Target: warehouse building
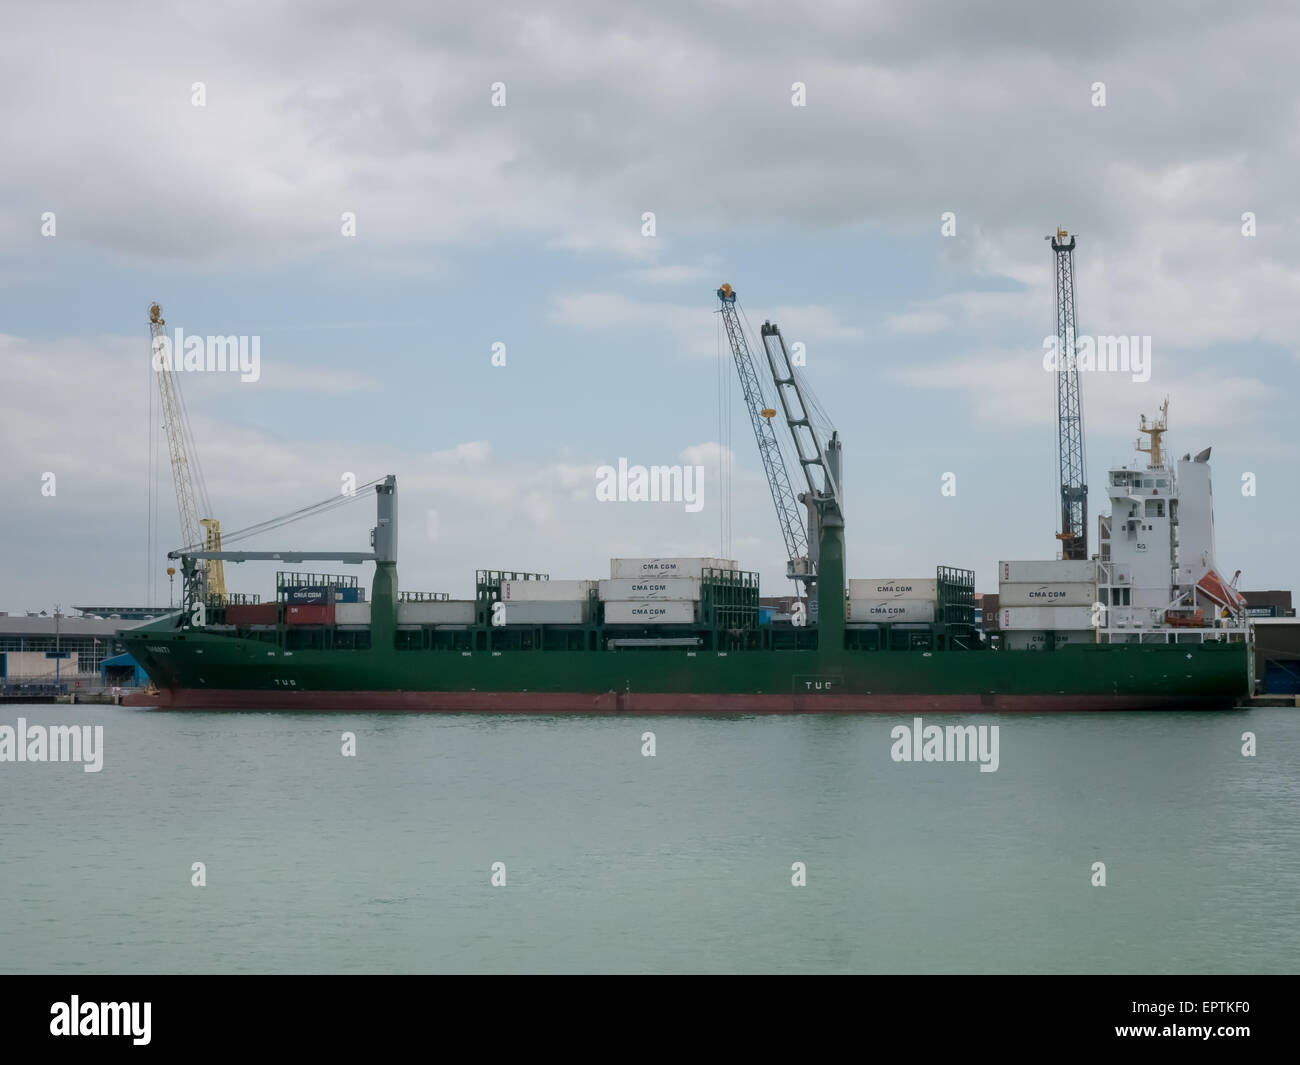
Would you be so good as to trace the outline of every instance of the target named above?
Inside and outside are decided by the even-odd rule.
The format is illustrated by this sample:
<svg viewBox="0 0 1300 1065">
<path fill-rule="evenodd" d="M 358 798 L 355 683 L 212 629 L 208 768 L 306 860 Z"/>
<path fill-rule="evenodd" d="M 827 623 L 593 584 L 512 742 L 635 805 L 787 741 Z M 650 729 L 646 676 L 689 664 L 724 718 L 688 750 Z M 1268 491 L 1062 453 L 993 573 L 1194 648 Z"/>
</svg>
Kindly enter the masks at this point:
<svg viewBox="0 0 1300 1065">
<path fill-rule="evenodd" d="M 16 615 L 0 613 L 0 686 L 13 687 L 31 683 L 65 684 L 69 687 L 98 687 L 101 683 L 101 665 L 105 660 L 123 653 L 126 649 L 116 635 L 119 630 L 139 625 L 141 621 L 56 614 L 43 613 Z"/>
</svg>

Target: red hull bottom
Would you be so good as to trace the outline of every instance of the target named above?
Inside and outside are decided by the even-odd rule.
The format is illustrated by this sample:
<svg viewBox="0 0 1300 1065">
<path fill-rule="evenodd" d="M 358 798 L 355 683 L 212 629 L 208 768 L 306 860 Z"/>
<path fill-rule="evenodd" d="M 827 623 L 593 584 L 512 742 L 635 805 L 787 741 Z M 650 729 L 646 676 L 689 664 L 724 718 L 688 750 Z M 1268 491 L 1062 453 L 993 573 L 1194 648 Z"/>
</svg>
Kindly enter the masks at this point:
<svg viewBox="0 0 1300 1065">
<path fill-rule="evenodd" d="M 1161 695 L 971 694 L 832 694 L 810 695 L 610 692 L 606 693 L 346 691 L 190 690 L 129 694 L 122 703 L 128 706 L 179 709 L 328 712 L 426 712 L 578 714 L 675 714 L 696 715 L 737 714 L 979 712 L 1063 712 L 1117 710 L 1210 710 L 1231 708 L 1233 700 L 1225 697 L 1195 698 Z"/>
</svg>

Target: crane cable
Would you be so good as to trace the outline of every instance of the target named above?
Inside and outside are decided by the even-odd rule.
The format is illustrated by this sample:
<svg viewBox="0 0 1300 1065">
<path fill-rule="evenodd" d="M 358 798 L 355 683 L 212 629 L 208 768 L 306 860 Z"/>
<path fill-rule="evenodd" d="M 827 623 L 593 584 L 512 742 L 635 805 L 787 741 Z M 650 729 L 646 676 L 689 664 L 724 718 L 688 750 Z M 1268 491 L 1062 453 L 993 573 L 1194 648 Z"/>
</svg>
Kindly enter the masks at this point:
<svg viewBox="0 0 1300 1065">
<path fill-rule="evenodd" d="M 318 502 L 274 518 L 228 533 L 223 533 L 222 542 L 224 548 L 227 544 L 240 541 L 259 534 L 277 529 L 307 518 L 327 513 L 366 497 L 361 494 L 363 490 L 381 484 L 384 478 L 378 478 L 358 486 L 354 493 L 345 495 L 334 495 Z M 185 552 L 203 549 L 203 544 L 194 544 L 178 550 Z"/>
<path fill-rule="evenodd" d="M 762 353 L 764 361 L 768 366 L 768 374 L 756 374 L 758 387 L 762 405 L 770 409 L 785 410 L 781 401 L 780 390 L 773 377 L 771 363 L 767 355 L 766 344 L 755 333 L 743 307 L 737 299 L 737 307 L 752 349 Z M 802 469 L 791 436 L 793 429 L 788 433 L 774 433 L 783 466 L 788 471 L 791 467 Z M 763 382 L 768 379 L 773 393 L 769 395 Z M 799 379 L 801 388 L 803 380 L 801 375 Z M 800 489 L 795 489 L 796 495 Z"/>
</svg>

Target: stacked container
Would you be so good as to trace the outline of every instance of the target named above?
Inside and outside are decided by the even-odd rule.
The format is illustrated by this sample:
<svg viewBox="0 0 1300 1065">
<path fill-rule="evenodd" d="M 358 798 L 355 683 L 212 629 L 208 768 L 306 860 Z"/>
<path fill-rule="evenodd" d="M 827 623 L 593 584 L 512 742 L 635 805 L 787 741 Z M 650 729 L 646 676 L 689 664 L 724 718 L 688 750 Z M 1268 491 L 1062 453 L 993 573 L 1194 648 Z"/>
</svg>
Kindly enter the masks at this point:
<svg viewBox="0 0 1300 1065">
<path fill-rule="evenodd" d="M 500 587 L 500 600 L 507 602 L 517 601 L 542 602 L 586 601 L 597 585 L 597 581 L 583 580 L 528 580 L 526 581 L 502 581 Z"/>
<path fill-rule="evenodd" d="M 357 626 L 369 626 L 371 608 L 369 603 L 363 602 L 338 602 L 335 607 L 335 620 L 338 627 Z"/>
<path fill-rule="evenodd" d="M 652 577 L 701 578 L 705 569 L 716 569 L 733 570 L 738 568 L 735 561 L 708 557 L 698 557 L 690 558 L 677 557 L 673 558 L 611 558 L 610 563 L 610 578 L 615 579 L 631 579 Z"/>
<path fill-rule="evenodd" d="M 1097 639 L 1095 630 L 1085 630 L 1057 631 L 1052 632 L 1037 630 L 1015 630 L 1004 633 L 1002 637 L 1003 645 L 1009 650 L 1045 650 L 1050 643 L 1058 647 L 1080 644 L 1095 644 Z"/>
<path fill-rule="evenodd" d="M 289 603 L 285 608 L 285 620 L 287 625 L 333 625 L 335 621 L 335 603 L 330 602 L 301 604 Z"/>
<path fill-rule="evenodd" d="M 702 579 L 706 570 L 736 570 L 736 561 L 710 557 L 610 559 L 611 579 L 599 582 L 599 594 L 604 606 L 605 624 L 692 624 L 699 620 Z"/>
<path fill-rule="evenodd" d="M 504 624 L 582 624 L 588 621 L 590 596 L 596 590 L 597 582 L 592 580 L 526 580 L 522 581 L 501 581 L 498 597 L 504 605 Z"/>
<path fill-rule="evenodd" d="M 604 601 L 628 601 L 651 600 L 674 601 L 698 601 L 700 597 L 700 580 L 695 577 L 668 577 L 664 578 L 621 578 L 599 581 L 599 597 Z"/>
<path fill-rule="evenodd" d="M 1049 632 L 1061 634 L 1055 643 L 1082 642 L 1093 634 L 1093 605 L 1097 600 L 1097 564 L 1091 560 L 1028 560 L 999 562 L 998 625 L 1005 633 L 1022 632 L 1040 636 Z M 1005 644 L 1010 648 L 1025 641 L 1008 637 Z M 1029 647 L 1036 641 L 1029 639 Z"/>
<path fill-rule="evenodd" d="M 277 623 L 279 604 L 273 602 L 253 604 L 233 604 L 225 606 L 225 622 L 229 625 L 252 627 L 253 626 L 273 626 Z"/>
<path fill-rule="evenodd" d="M 525 624 L 529 625 L 550 624 L 584 624 L 589 616 L 589 600 L 561 600 L 513 599 L 505 602 L 503 595 L 504 611 L 503 616 L 505 625 Z"/>
<path fill-rule="evenodd" d="M 448 624 L 455 625 L 472 625 L 475 620 L 475 602 L 471 600 L 426 600 L 428 601 L 401 602 L 397 603 L 397 622 L 399 626 L 415 626 Z"/>
<path fill-rule="evenodd" d="M 640 601 L 611 601 L 604 604 L 605 624 L 693 624 L 696 618 L 697 604 L 693 602 L 644 600 Z"/>
<path fill-rule="evenodd" d="M 936 605 L 938 597 L 938 578 L 880 578 L 876 579 L 849 579 L 848 584 L 848 603 L 847 620 L 851 623 L 933 623 L 936 618 Z"/>
</svg>

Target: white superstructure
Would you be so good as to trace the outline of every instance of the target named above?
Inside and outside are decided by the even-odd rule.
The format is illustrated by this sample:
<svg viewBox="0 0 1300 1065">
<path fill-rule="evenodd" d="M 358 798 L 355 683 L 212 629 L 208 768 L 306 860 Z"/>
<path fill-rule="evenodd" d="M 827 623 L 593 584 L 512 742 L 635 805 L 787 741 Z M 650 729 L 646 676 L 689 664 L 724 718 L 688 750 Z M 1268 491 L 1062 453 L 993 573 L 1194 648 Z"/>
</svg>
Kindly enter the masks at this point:
<svg viewBox="0 0 1300 1065">
<path fill-rule="evenodd" d="M 1145 446 L 1140 438 L 1134 447 L 1147 461 L 1111 468 L 1105 479 L 1111 514 L 1098 517 L 1098 552 L 1088 561 L 1002 562 L 999 567 L 1001 628 L 1008 633 L 1007 647 L 1017 641 L 1020 630 L 1036 638 L 1055 631 L 1070 638 L 1054 642 L 1079 642 L 1080 621 L 1087 612 L 1094 642 L 1196 642 L 1206 639 L 1246 640 L 1248 629 L 1243 598 L 1217 568 L 1209 448 L 1171 464 L 1165 457 L 1162 438 L 1167 429 L 1167 399 L 1153 423 L 1142 417 L 1139 430 L 1150 439 Z M 1096 594 L 1090 611 L 1080 610 L 1089 592 Z M 1064 615 L 1053 625 L 1054 612 Z"/>
<path fill-rule="evenodd" d="M 1167 429 L 1168 399 L 1153 423 L 1142 417 L 1139 429 L 1151 441 L 1145 447 L 1140 439 L 1134 448 L 1149 461 L 1108 470 L 1106 488 L 1111 504 L 1111 515 L 1099 518 L 1098 597 L 1101 604 L 1101 637 L 1108 642 L 1169 642 L 1219 637 L 1246 638 L 1245 601 L 1218 569 L 1215 546 L 1209 447 L 1194 456 L 1188 453 L 1174 465 L 1166 459 L 1162 438 Z"/>
</svg>

